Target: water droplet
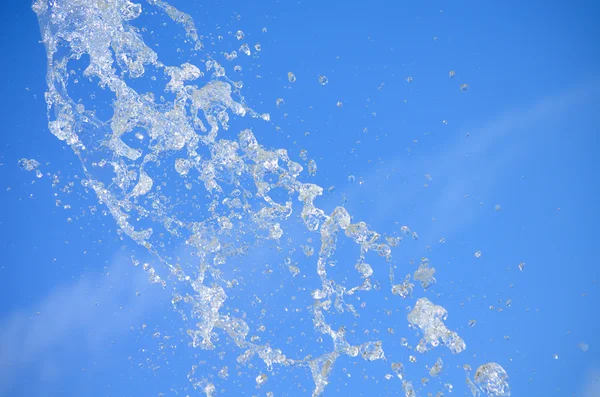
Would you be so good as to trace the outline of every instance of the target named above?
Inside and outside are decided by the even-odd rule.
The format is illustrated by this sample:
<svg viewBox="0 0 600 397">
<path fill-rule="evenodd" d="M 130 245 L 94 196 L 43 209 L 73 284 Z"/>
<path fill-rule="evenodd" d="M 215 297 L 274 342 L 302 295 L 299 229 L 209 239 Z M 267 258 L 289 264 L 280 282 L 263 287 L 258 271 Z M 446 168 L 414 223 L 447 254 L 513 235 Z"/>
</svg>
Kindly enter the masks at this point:
<svg viewBox="0 0 600 397">
<path fill-rule="evenodd" d="M 256 382 L 259 387 L 265 383 L 266 382 L 268 378 L 266 374 L 261 374 L 256 377 Z"/>
<path fill-rule="evenodd" d="M 482 254 L 483 253 L 479 250 L 475 252 L 474 255 L 476 258 L 480 258 Z"/>
<path fill-rule="evenodd" d="M 235 35 L 237 39 L 238 40 L 242 40 L 245 36 L 243 31 L 239 30 L 238 30 Z"/>
<path fill-rule="evenodd" d="M 328 83 L 328 78 L 326 76 L 322 75 L 320 76 L 319 77 L 319 83 L 324 86 L 325 85 Z"/>
<path fill-rule="evenodd" d="M 247 44 L 244 44 L 238 49 L 246 55 L 249 56 L 251 55 L 251 53 L 250 49 Z"/>
<path fill-rule="evenodd" d="M 407 83 L 411 83 L 413 81 L 413 77 L 411 76 L 410 76 L 406 78 Z"/>
<path fill-rule="evenodd" d="M 310 176 L 312 176 L 316 175 L 317 169 L 317 165 L 315 160 L 313 159 L 311 159 L 308 164 L 308 171 Z"/>
<path fill-rule="evenodd" d="M 287 73 L 289 74 L 287 74 L 289 82 L 292 83 L 296 82 L 296 77 L 294 73 L 290 72 Z"/>
<path fill-rule="evenodd" d="M 40 163 L 37 161 L 33 159 L 30 160 L 25 158 L 23 158 L 18 161 L 19 167 L 27 171 L 31 171 L 35 170 L 39 167 Z"/>
<path fill-rule="evenodd" d="M 502 397 L 507 397 L 511 395 L 508 380 L 508 376 L 505 370 L 497 363 L 489 363 L 478 367 L 474 376 L 474 383 L 478 386 L 489 396 Z"/>
<path fill-rule="evenodd" d="M 462 84 L 460 87 L 460 89 L 462 92 L 466 92 L 468 89 L 468 84 Z"/>
<path fill-rule="evenodd" d="M 455 77 L 456 74 L 454 70 L 451 70 L 448 75 L 449 75 L 450 79 L 451 78 Z"/>
</svg>

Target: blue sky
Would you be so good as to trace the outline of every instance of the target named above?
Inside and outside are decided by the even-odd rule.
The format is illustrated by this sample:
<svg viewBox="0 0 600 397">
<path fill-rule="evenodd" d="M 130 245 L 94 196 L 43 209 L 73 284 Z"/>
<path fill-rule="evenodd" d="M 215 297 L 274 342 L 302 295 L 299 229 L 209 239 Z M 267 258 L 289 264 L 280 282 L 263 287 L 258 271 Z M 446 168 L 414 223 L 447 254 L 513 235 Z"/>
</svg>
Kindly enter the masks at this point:
<svg viewBox="0 0 600 397">
<path fill-rule="evenodd" d="M 317 176 L 305 179 L 333 189 L 317 202 L 328 211 L 343 203 L 356 220 L 365 220 L 373 229 L 390 234 L 407 224 L 420 235 L 418 241 L 403 241 L 397 251 L 397 278 L 416 270 L 408 261 L 427 255 L 436 270 L 437 283 L 426 292 L 417 286 L 413 298 L 425 296 L 448 309 L 447 326 L 465 338 L 467 351 L 455 357 L 441 347 L 410 364 L 398 340 L 405 335 L 414 345 L 419 338 L 406 327 L 406 307 L 415 301 L 388 301 L 384 294 L 368 296 L 366 313 L 358 321 L 357 330 L 380 328 L 388 361 L 369 363 L 344 357 L 337 362 L 324 395 L 397 395 L 401 386 L 397 380 L 385 381 L 391 361 L 403 361 L 415 385 L 424 374 L 424 367 L 442 356 L 448 367 L 441 382 L 454 384 L 454 394 L 468 395 L 461 366 L 498 362 L 508 371 L 513 395 L 596 397 L 600 395 L 599 293 L 594 234 L 599 215 L 596 197 L 600 188 L 597 170 L 600 80 L 596 20 L 598 5 L 590 1 L 566 3 L 398 2 L 281 2 L 241 3 L 173 1 L 174 5 L 194 16 L 200 32 L 225 35 L 225 43 L 205 51 L 224 51 L 237 42 L 226 32 L 244 30 L 249 43 L 261 42 L 260 58 L 245 61 L 243 75 L 245 100 L 257 111 L 270 113 L 272 122 L 261 126 L 257 138 L 267 147 L 285 148 L 297 159 L 302 148 L 318 163 Z M 225 358 L 189 347 L 180 317 L 170 309 L 170 291 L 149 283 L 143 270 L 131 264 L 131 255 L 158 266 L 148 254 L 117 233 L 116 223 L 92 194 L 81 189 L 79 159 L 48 131 L 45 102 L 45 53 L 34 13 L 26 2 L 11 2 L 5 9 L 1 35 L 12 39 L 2 41 L 4 90 L 1 100 L 3 139 L 0 149 L 0 232 L 5 248 L 0 251 L 0 274 L 5 283 L 0 296 L 0 395 L 89 395 L 93 396 L 194 395 L 186 375 L 194 364 L 207 373 L 228 364 L 230 376 L 221 395 L 309 395 L 313 386 L 308 371 L 279 369 L 262 389 L 256 390 L 254 379 L 261 371 L 258 361 L 253 368 L 236 369 L 231 345 Z M 252 314 L 251 300 L 259 295 L 271 313 L 265 320 L 272 343 L 283 345 L 289 332 L 300 347 L 309 349 L 314 338 L 310 323 L 274 319 L 284 305 L 279 299 L 297 295 L 300 302 L 311 302 L 299 292 L 303 284 L 284 274 L 265 279 L 250 266 L 248 277 L 256 278 L 231 299 Z M 38 159 L 43 178 L 18 168 L 19 158 Z M 246 258 L 249 264 L 273 260 L 267 247 Z M 378 280 L 385 285 L 388 268 L 374 266 Z M 155 38 L 169 53 L 172 34 Z M 433 379 L 423 393 L 443 389 Z M 291 70 L 298 77 L 291 89 L 286 74 Z M 381 324 L 391 323 L 397 331 L 389 336 Z M 270 295 L 280 284 L 285 286 L 283 295 Z M 308 334 L 286 329 L 288 321 Z M 327 75 L 329 84 L 320 86 L 318 75 Z M 274 105 L 277 97 L 286 100 L 281 110 Z M 61 180 L 56 188 L 51 187 L 53 173 Z M 89 206 L 97 206 L 97 215 L 89 215 Z M 394 311 L 390 321 L 382 310 Z"/>
</svg>

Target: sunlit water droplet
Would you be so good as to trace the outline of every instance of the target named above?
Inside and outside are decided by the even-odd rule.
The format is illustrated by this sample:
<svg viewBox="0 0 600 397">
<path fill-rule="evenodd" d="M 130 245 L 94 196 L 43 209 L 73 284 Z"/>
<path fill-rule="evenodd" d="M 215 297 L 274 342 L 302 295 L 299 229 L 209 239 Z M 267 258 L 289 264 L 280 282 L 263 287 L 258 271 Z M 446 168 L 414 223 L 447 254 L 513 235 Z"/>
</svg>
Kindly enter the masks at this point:
<svg viewBox="0 0 600 397">
<path fill-rule="evenodd" d="M 261 374 L 256 377 L 256 383 L 258 387 L 262 386 L 268 379 L 268 376 L 265 374 Z"/>
<path fill-rule="evenodd" d="M 474 376 L 474 382 L 488 397 L 506 397 L 510 396 L 510 388 L 508 382 L 508 376 L 505 370 L 497 363 L 489 363 L 478 367 Z"/>
<path fill-rule="evenodd" d="M 33 159 L 31 159 L 21 158 L 18 163 L 20 168 L 27 171 L 31 171 L 35 170 L 40 166 L 39 162 Z"/>
</svg>

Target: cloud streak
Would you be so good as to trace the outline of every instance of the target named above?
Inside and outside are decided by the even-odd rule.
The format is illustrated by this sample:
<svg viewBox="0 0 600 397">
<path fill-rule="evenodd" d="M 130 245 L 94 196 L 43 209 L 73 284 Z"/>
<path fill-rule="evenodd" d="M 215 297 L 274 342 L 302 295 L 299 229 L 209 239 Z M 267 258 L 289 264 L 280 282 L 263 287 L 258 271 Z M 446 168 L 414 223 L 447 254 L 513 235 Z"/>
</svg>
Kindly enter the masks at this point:
<svg viewBox="0 0 600 397">
<path fill-rule="evenodd" d="M 64 354 L 56 354 L 58 348 L 61 352 L 75 349 L 78 353 L 91 354 L 108 345 L 110 338 L 126 333 L 130 326 L 138 323 L 157 303 L 160 289 L 157 285 L 151 290 L 155 294 L 147 293 L 136 296 L 136 291 L 143 291 L 150 286 L 145 272 L 131 266 L 131 261 L 121 256 L 114 259 L 107 272 L 100 275 L 88 275 L 69 285 L 64 285 L 56 288 L 37 304 L 27 309 L 13 312 L 0 320 L 0 395 L 15 385 L 16 377 L 26 371 L 30 382 L 49 380 L 56 380 L 62 372 L 61 365 L 65 359 Z M 30 370 L 37 367 L 37 371 Z"/>
</svg>

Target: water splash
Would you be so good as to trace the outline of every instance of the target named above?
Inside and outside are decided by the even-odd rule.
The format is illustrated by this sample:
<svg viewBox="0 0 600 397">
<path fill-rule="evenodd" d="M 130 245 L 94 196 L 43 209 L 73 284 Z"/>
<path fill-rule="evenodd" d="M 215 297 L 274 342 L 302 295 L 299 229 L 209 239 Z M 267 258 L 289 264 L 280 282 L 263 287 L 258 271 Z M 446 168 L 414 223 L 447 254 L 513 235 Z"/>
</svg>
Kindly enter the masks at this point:
<svg viewBox="0 0 600 397">
<path fill-rule="evenodd" d="M 488 397 L 503 397 L 510 396 L 510 388 L 508 382 L 508 376 L 505 370 L 497 363 L 490 363 L 480 366 L 476 371 L 474 377 L 474 384 L 480 388 Z"/>
<path fill-rule="evenodd" d="M 424 335 L 417 347 L 417 351 L 424 352 L 428 350 L 427 346 L 436 347 L 441 343 L 448 347 L 454 353 L 461 353 L 466 347 L 465 342 L 459 337 L 457 333 L 449 330 L 443 322 L 447 316 L 447 312 L 443 307 L 434 304 L 426 298 L 420 298 L 408 316 L 408 322 L 419 327 Z"/>
<path fill-rule="evenodd" d="M 100 203 L 108 208 L 121 232 L 156 256 L 168 272 L 173 291 L 173 309 L 183 317 L 192 347 L 209 350 L 220 348 L 217 331 L 228 336 L 241 352 L 236 362 L 241 365 L 258 356 L 269 371 L 275 365 L 305 368 L 311 372 L 315 385 L 313 397 L 323 393 L 335 362 L 342 356 L 361 357 L 367 362 L 386 359 L 382 344 L 378 339 L 350 344 L 344 325 L 335 330 L 328 318 L 346 313 L 357 317 L 357 310 L 346 299 L 375 289 L 370 281 L 375 269 L 365 260 L 371 251 L 391 264 L 393 247 L 397 246 L 401 238 L 385 238 L 362 222 L 354 223 L 346 208 L 338 207 L 328 214 L 314 203 L 324 188 L 301 180 L 318 172 L 315 160 L 309 160 L 307 172 L 282 149 L 268 149 L 261 145 L 254 130 L 246 127 L 233 136 L 229 131 L 230 119 L 270 120 L 269 114 L 261 114 L 249 107 L 241 93 L 242 83 L 228 78 L 225 67 L 208 54 L 195 64 L 167 65 L 144 41 L 143 30 L 133 25 L 147 7 L 127 0 L 35 0 L 33 10 L 37 13 L 47 56 L 47 101 L 50 132 L 71 147 L 84 170 L 83 188 L 94 191 Z M 282 251 L 291 239 L 284 239 L 292 213 L 298 213 L 306 230 L 321 239 L 314 266 L 320 285 L 310 290 L 314 331 L 331 339 L 332 350 L 317 357 L 290 358 L 280 349 L 248 339 L 250 325 L 227 307 L 227 290 L 241 281 L 225 273 L 225 264 L 246 254 L 253 245 L 270 242 Z M 407 318 L 425 334 L 416 350 L 424 352 L 442 342 L 456 354 L 465 349 L 465 342 L 442 323 L 447 311 L 421 297 Z M 362 283 L 350 287 L 328 275 L 327 267 L 334 257 L 341 236 L 360 249 L 354 264 Z M 149 0 L 147 5 L 183 27 L 194 53 L 205 48 L 191 16 L 160 0 Z M 425 258 L 413 277 L 426 288 L 435 281 L 433 269 Z M 394 268 L 390 265 L 390 292 L 407 299 L 415 286 L 407 280 L 394 286 Z M 152 81 L 164 79 L 164 95 L 158 96 L 135 88 L 149 76 Z M 189 380 L 209 397 L 216 393 L 215 384 L 194 378 L 194 367 Z M 80 78 L 102 91 L 83 95 L 77 87 Z M 413 386 L 396 366 L 406 396 L 416 395 Z M 151 281 L 167 287 L 167 282 L 148 266 Z M 112 107 L 112 115 L 100 101 L 94 102 L 95 94 L 106 96 Z M 291 261 L 286 265 L 293 277 L 301 272 Z M 237 50 L 251 56 L 250 47 L 244 42 Z M 237 51 L 225 53 L 226 60 L 237 60 Z M 183 261 L 174 252 L 188 252 L 190 259 Z M 402 232 L 416 239 L 418 235 L 404 226 Z M 255 378 L 259 386 L 266 382 L 267 374 Z M 287 73 L 289 83 L 297 82 L 294 73 Z M 239 30 L 234 36 L 241 41 L 247 36 Z M 227 369 L 219 371 L 219 378 L 227 378 Z M 321 75 L 321 85 L 328 81 Z"/>
</svg>

